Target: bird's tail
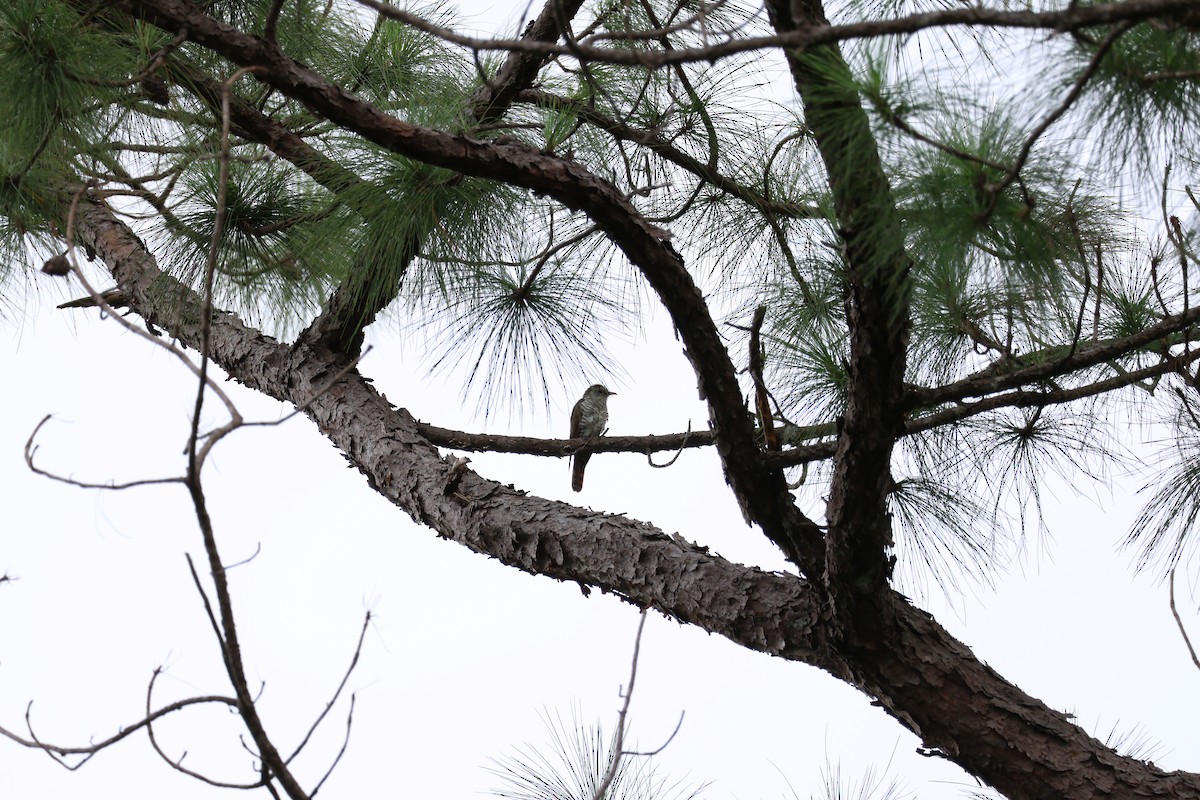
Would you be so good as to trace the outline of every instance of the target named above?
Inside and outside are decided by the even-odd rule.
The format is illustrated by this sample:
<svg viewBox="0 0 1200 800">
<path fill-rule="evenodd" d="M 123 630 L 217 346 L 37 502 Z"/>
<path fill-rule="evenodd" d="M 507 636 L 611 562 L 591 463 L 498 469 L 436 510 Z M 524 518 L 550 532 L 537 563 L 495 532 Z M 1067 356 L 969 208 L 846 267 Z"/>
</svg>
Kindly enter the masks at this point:
<svg viewBox="0 0 1200 800">
<path fill-rule="evenodd" d="M 578 492 L 582 489 L 584 477 L 584 471 L 587 463 L 590 458 L 590 453 L 578 453 L 573 458 L 572 481 L 572 487 L 573 491 Z"/>
</svg>

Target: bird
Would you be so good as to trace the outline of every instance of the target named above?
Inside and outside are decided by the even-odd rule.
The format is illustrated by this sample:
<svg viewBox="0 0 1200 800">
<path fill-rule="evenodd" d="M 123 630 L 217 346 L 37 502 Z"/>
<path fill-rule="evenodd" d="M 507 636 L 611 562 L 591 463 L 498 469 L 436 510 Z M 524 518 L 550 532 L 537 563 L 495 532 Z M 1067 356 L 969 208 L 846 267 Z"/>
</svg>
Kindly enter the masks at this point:
<svg viewBox="0 0 1200 800">
<path fill-rule="evenodd" d="M 582 398 L 573 407 L 570 420 L 570 438 L 596 437 L 604 433 L 608 419 L 607 401 L 610 396 L 616 394 L 600 384 L 594 384 L 585 391 Z M 584 471 L 592 453 L 582 450 L 574 455 L 572 461 L 572 489 L 576 492 L 582 491 Z"/>
<path fill-rule="evenodd" d="M 112 309 L 129 307 L 129 300 L 124 291 L 117 287 L 99 292 L 100 299 Z M 94 296 L 89 295 L 58 305 L 57 309 L 64 309 L 94 307 L 100 305 Z"/>
</svg>

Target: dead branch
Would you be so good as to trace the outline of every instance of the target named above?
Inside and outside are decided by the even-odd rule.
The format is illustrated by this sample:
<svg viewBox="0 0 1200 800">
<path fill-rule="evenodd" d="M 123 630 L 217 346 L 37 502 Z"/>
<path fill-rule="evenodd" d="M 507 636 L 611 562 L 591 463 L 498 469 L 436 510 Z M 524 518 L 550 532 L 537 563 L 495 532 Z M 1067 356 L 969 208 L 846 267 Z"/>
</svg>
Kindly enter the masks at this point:
<svg viewBox="0 0 1200 800">
<path fill-rule="evenodd" d="M 1172 568 L 1169 574 L 1169 591 L 1170 609 L 1191 658 L 1196 667 L 1200 670 L 1200 661 L 1188 635 L 1185 627 L 1177 610 L 1175 600 L 1175 575 L 1176 569 Z"/>
<path fill-rule="evenodd" d="M 1057 33 L 1090 27 L 1140 21 L 1153 17 L 1171 17 L 1194 11 L 1194 0 L 1129 0 L 1092 5 L 1072 4 L 1061 10 L 1039 12 L 1022 10 L 1012 11 L 987 8 L 977 5 L 926 13 L 917 13 L 890 19 L 844 24 L 816 24 L 782 34 L 734 39 L 731 32 L 706 32 L 710 38 L 722 37 L 726 41 L 701 47 L 666 51 L 618 46 L 598 47 L 588 42 L 600 40 L 595 36 L 567 45 L 516 39 L 470 37 L 379 0 L 355 0 L 380 14 L 472 51 L 505 51 L 576 57 L 589 62 L 619 64 L 657 68 L 670 64 L 705 61 L 711 62 L 737 54 L 768 49 L 788 49 L 802 51 L 813 47 L 842 41 L 911 34 L 930 29 L 955 27 L 1032 29 Z M 664 32 L 638 32 L 639 38 Z"/>
<path fill-rule="evenodd" d="M 148 708 L 146 716 L 131 725 L 123 727 L 115 734 L 100 741 L 84 746 L 71 746 L 55 744 L 41 740 L 33 731 L 31 720 L 32 700 L 27 706 L 25 717 L 29 738 L 25 738 L 0 725 L 0 734 L 26 748 L 41 750 L 66 769 L 70 771 L 75 771 L 97 754 L 121 741 L 143 728 L 149 728 L 153 722 L 177 711 L 196 705 L 215 703 L 236 707 L 236 699 L 217 695 L 204 695 L 176 701 L 151 712 Z M 70 764 L 63 759 L 67 756 L 83 756 L 77 763 Z M 160 668 L 155 670 L 155 676 L 160 672 Z"/>
<path fill-rule="evenodd" d="M 52 415 L 47 414 L 35 427 L 25 445 L 24 454 L 27 467 L 34 473 L 52 480 L 80 488 L 89 488 L 115 490 L 121 490 L 142 486 L 184 483 L 186 479 L 182 477 L 151 479 L 144 479 L 119 483 L 112 481 L 101 483 L 88 482 L 60 475 L 43 469 L 35 465 L 34 461 L 38 448 L 33 442 L 43 426 L 51 419 Z"/>
<path fill-rule="evenodd" d="M 641 639 L 647 615 L 647 610 L 643 609 L 640 615 L 631 662 L 630 675 L 628 685 L 622 693 L 623 699 L 622 706 L 618 713 L 618 719 L 609 766 L 605 776 L 596 789 L 593 800 L 603 800 L 617 773 L 621 759 L 624 754 L 623 747 L 628 710 L 632 699 L 636 678 Z"/>
</svg>

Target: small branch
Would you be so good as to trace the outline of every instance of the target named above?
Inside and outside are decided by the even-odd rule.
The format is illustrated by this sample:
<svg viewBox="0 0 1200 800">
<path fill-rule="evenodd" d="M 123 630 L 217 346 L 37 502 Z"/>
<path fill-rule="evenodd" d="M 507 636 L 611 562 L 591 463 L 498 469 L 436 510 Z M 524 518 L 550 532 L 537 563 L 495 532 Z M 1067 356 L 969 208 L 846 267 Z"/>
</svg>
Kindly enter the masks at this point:
<svg viewBox="0 0 1200 800">
<path fill-rule="evenodd" d="M 590 452 L 634 452 L 648 454 L 662 451 L 711 446 L 715 441 L 712 430 L 691 431 L 690 427 L 682 433 L 640 436 L 606 436 L 602 438 L 546 439 L 530 437 L 465 432 L 437 427 L 423 422 L 416 422 L 418 431 L 434 445 L 457 450 L 499 452 L 556 457 L 571 456 L 586 446 Z"/>
<path fill-rule="evenodd" d="M 199 380 L 189 440 L 189 482 L 197 480 L 205 459 L 218 440 L 242 424 L 242 416 L 231 403 L 226 405 L 231 418 L 227 424 L 209 435 L 198 453 L 199 428 L 205 393 L 210 382 L 207 378 L 209 359 L 209 343 L 213 310 L 212 297 L 218 254 L 222 239 L 226 210 L 230 155 L 230 133 L 231 129 L 230 96 L 232 85 L 245 74 L 256 72 L 256 67 L 244 67 L 237 70 L 223 83 L 220 151 L 216 209 L 211 240 L 206 261 L 200 308 L 200 351 Z"/>
<path fill-rule="evenodd" d="M 212 703 L 219 703 L 236 708 L 236 699 L 214 695 L 207 695 L 189 698 L 171 703 L 156 710 L 148 712 L 146 716 L 131 725 L 122 727 L 119 732 L 99 742 L 95 742 L 86 746 L 67 746 L 54 744 L 42 741 L 33 734 L 30 719 L 32 700 L 26 708 L 26 721 L 31 736 L 27 739 L 0 725 L 0 734 L 26 748 L 43 750 L 68 771 L 75 771 L 99 752 L 121 741 L 141 729 L 149 726 L 155 721 L 170 714 L 191 706 Z M 65 762 L 61 757 L 70 755 L 85 756 L 77 763 L 72 765 Z"/>
<path fill-rule="evenodd" d="M 624 754 L 623 747 L 627 716 L 633 693 L 636 678 L 642 634 L 647 617 L 647 610 L 643 609 L 640 616 L 631 663 L 630 675 L 628 685 L 623 694 L 623 703 L 618 715 L 618 723 L 608 770 L 593 796 L 593 800 L 605 800 L 608 791 L 618 771 L 621 759 Z"/>
<path fill-rule="evenodd" d="M 123 483 L 116 483 L 111 481 L 104 483 L 90 483 L 52 473 L 36 466 L 33 460 L 39 448 L 33 444 L 39 431 L 53 416 L 48 414 L 37 425 L 26 442 L 24 453 L 27 466 L 33 473 L 62 483 L 81 488 L 120 490 L 142 486 L 185 483 L 187 478 L 181 477 L 136 480 Z"/>
<path fill-rule="evenodd" d="M 661 746 L 649 751 L 624 751 L 624 755 L 629 755 L 639 757 L 652 757 L 657 755 L 664 751 L 671 743 L 681 729 L 682 723 L 684 721 L 685 711 L 681 711 L 680 716 L 674 729 Z"/>
<path fill-rule="evenodd" d="M 1124 20 L 1115 26 L 1098 46 L 1089 63 L 1061 103 L 1049 113 L 1026 139 L 1015 161 L 1005 178 L 991 189 L 989 206 L 984 216 L 990 215 L 1000 194 L 1017 179 L 1036 142 L 1078 99 L 1086 85 L 1096 73 L 1103 59 L 1116 40 L 1135 24 L 1135 20 Z"/>
<path fill-rule="evenodd" d="M 268 11 L 264 24 L 263 39 L 268 42 L 277 46 L 277 27 L 279 18 L 284 0 L 272 0 L 271 5 Z"/>
<path fill-rule="evenodd" d="M 1169 589 L 1170 609 L 1192 660 L 1195 666 L 1200 670 L 1200 661 L 1188 635 L 1180 616 L 1177 610 L 1175 600 L 1175 576 L 1176 568 L 1172 568 L 1169 574 Z"/>
<path fill-rule="evenodd" d="M 1056 359 L 1047 351 L 1045 361 L 999 373 L 986 370 L 958 381 L 935 388 L 912 387 L 908 390 L 906 403 L 911 408 L 950 402 L 960 402 L 969 397 L 980 397 L 994 392 L 1060 377 L 1070 372 L 1102 364 L 1128 355 L 1174 335 L 1191 327 L 1200 321 L 1200 310 L 1193 309 L 1186 313 L 1171 315 L 1131 336 L 1105 340 L 1079 349 L 1069 359 Z"/>
<path fill-rule="evenodd" d="M 907 436 L 960 422 L 973 416 L 1003 408 L 1033 408 L 1068 403 L 1103 394 L 1167 374 L 1179 371 L 1182 367 L 1200 361 L 1200 350 L 1176 356 L 1138 370 L 1122 371 L 1112 377 L 1068 389 L 1055 389 L 1044 391 L 1026 391 L 1020 390 L 988 396 L 972 403 L 963 403 L 919 417 L 906 419 L 901 436 Z M 792 466 L 833 458 L 838 442 L 832 441 L 797 447 L 777 453 L 766 454 L 767 464 L 775 468 Z"/>
<path fill-rule="evenodd" d="M 213 610 L 212 605 L 207 593 L 204 589 L 194 563 L 190 554 L 184 554 L 187 562 L 191 576 L 204 605 L 205 611 L 222 652 L 226 651 L 226 643 L 219 623 Z"/>
<path fill-rule="evenodd" d="M 648 464 L 653 468 L 665 468 L 673 465 L 686 447 L 688 442 L 688 438 L 691 433 L 691 424 L 689 419 L 687 431 L 683 434 L 683 439 L 676 453 L 672 456 L 670 460 L 662 464 L 655 463 L 651 453 L 646 453 Z"/>
<path fill-rule="evenodd" d="M 178 759 L 171 759 L 162 749 L 156 738 L 151 720 L 147 720 L 146 730 L 153 749 L 168 765 L 179 772 L 209 785 L 222 788 L 243 789 L 253 789 L 265 784 L 266 780 L 250 784 L 244 784 L 219 781 L 183 766 L 182 763 L 187 754 L 186 750 Z M 156 668 L 148 685 L 146 699 L 147 711 L 151 707 L 153 690 L 158 677 L 162 672 L 162 668 Z M 238 707 L 238 700 L 233 700 L 234 709 Z"/>
<path fill-rule="evenodd" d="M 587 62 L 619 64 L 656 68 L 669 64 L 706 61 L 711 63 L 737 54 L 770 49 L 806 50 L 823 44 L 893 35 L 906 35 L 929 29 L 958 27 L 1035 29 L 1056 33 L 1124 22 L 1137 22 L 1153 17 L 1166 17 L 1194 11 L 1194 0 L 1130 0 L 1089 5 L 1076 5 L 1053 11 L 1006 10 L 987 8 L 976 4 L 933 12 L 911 14 L 894 18 L 843 24 L 817 24 L 775 35 L 735 38 L 732 31 L 708 32 L 709 37 L 724 39 L 716 44 L 668 51 L 629 47 L 621 43 L 611 47 L 598 47 L 588 43 L 574 41 L 565 45 L 522 39 L 485 38 L 466 36 L 381 0 L 355 0 L 360 4 L 390 18 L 472 51 L 502 51 L 576 57 Z"/>
<path fill-rule="evenodd" d="M 762 325 L 765 319 L 766 305 L 761 305 L 756 309 L 751 325 L 749 341 L 749 364 L 748 368 L 755 390 L 756 410 L 767 451 L 778 451 L 780 447 L 779 437 L 774 425 L 769 396 L 763 375 L 764 359 L 760 337 Z"/>
<path fill-rule="evenodd" d="M 315 797 L 328 778 L 332 775 L 333 771 L 340 762 L 347 749 L 352 728 L 353 715 L 356 699 L 355 695 L 351 695 L 349 705 L 346 721 L 345 734 L 341 747 L 323 776 L 318 781 L 310 793 L 310 797 Z"/>
<path fill-rule="evenodd" d="M 300 743 L 286 760 L 288 764 L 299 755 L 326 716 L 338 700 L 357 664 L 361 655 L 365 637 L 371 621 L 371 615 L 368 611 L 365 617 L 351 661 L 333 695 L 328 701 L 324 709 L 312 724 Z M 311 794 L 315 795 L 315 788 Z"/>
</svg>

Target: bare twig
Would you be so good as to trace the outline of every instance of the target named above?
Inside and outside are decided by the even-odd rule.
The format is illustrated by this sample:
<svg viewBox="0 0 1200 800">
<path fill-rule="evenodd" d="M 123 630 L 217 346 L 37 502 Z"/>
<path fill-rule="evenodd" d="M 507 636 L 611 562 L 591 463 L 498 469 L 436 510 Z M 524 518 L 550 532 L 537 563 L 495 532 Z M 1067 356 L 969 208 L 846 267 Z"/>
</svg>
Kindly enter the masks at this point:
<svg viewBox="0 0 1200 800">
<path fill-rule="evenodd" d="M 42 741 L 33 732 L 30 720 L 32 701 L 26 706 L 26 721 L 29 732 L 29 739 L 0 726 L 0 734 L 24 747 L 44 751 L 63 767 L 71 771 L 77 770 L 95 755 L 163 717 L 191 706 L 214 703 L 236 707 L 236 699 L 215 695 L 207 695 L 189 698 L 171 703 L 156 710 L 148 712 L 146 716 L 130 725 L 124 726 L 115 734 L 103 740 L 84 746 L 65 746 Z M 83 756 L 77 763 L 70 764 L 63 760 L 63 756 Z"/>
<path fill-rule="evenodd" d="M 611 754 L 610 762 L 607 772 L 595 792 L 592 800 L 603 800 L 617 773 L 624 752 L 623 747 L 627 716 L 633 693 L 636 678 L 640 649 L 641 638 L 647 617 L 647 610 L 643 609 L 640 616 L 631 663 L 629 682 L 623 693 L 623 703 L 618 715 L 618 722 Z"/>
<path fill-rule="evenodd" d="M 288 764 L 299 755 L 326 716 L 333 707 L 344 689 L 360 658 L 365 637 L 370 624 L 372 615 L 368 612 L 365 617 L 353 654 L 351 661 L 333 695 L 328 701 L 324 709 L 313 722 L 308 731 L 292 753 L 286 760 Z M 315 788 L 312 793 L 316 793 Z"/>
<path fill-rule="evenodd" d="M 121 483 L 110 481 L 103 483 L 91 483 L 59 475 L 45 470 L 35 465 L 34 458 L 39 448 L 33 443 L 39 431 L 53 416 L 48 414 L 37 425 L 26 442 L 24 453 L 27 466 L 34 473 L 53 480 L 81 488 L 90 488 L 116 490 L 120 490 L 142 486 L 185 483 L 186 478 L 182 477 L 137 480 Z"/>
<path fill-rule="evenodd" d="M 741 53 L 778 48 L 801 50 L 835 42 L 892 35 L 906 35 L 933 28 L 964 27 L 1014 28 L 1043 30 L 1055 33 L 1114 23 L 1137 22 L 1152 17 L 1166 17 L 1194 10 L 1194 0 L 1130 0 L 1072 7 L 1052 11 L 1006 10 L 986 8 L 975 4 L 944 10 L 855 23 L 810 25 L 798 30 L 767 36 L 736 38 L 729 31 L 718 34 L 724 41 L 702 47 L 666 51 L 623 46 L 597 47 L 589 43 L 597 38 L 563 44 L 521 39 L 483 38 L 466 36 L 381 0 L 355 0 L 379 13 L 472 51 L 524 52 L 576 57 L 594 63 L 614 63 L 655 68 L 669 64 L 704 61 L 711 62 Z M 662 34 L 642 31 L 638 37 Z"/>
<path fill-rule="evenodd" d="M 681 728 L 685 715 L 685 711 L 681 711 L 680 716 L 675 727 L 672 732 L 663 743 L 658 747 L 648 751 L 623 751 L 624 755 L 640 757 L 652 757 L 657 755 L 664 751 L 670 744 L 676 736 Z"/>
<path fill-rule="evenodd" d="M 660 464 L 654 462 L 652 453 L 646 453 L 649 466 L 656 468 L 665 468 L 674 464 L 688 445 L 688 437 L 692 434 L 690 419 L 687 428 L 676 452 L 667 462 Z"/>
<path fill-rule="evenodd" d="M 276 779 L 291 800 L 308 800 L 309 796 L 303 789 L 265 730 L 246 678 L 225 567 L 220 556 L 201 481 L 201 469 L 206 456 L 220 439 L 243 424 L 242 417 L 236 408 L 230 408 L 230 422 L 210 434 L 202 448 L 198 449 L 200 419 L 207 382 L 208 349 L 211 324 L 213 281 L 224 216 L 229 164 L 230 88 L 241 75 L 255 68 L 241 68 L 224 82 L 222 100 L 222 143 L 216 215 L 201 299 L 201 353 L 200 376 L 188 445 L 187 485 L 203 540 L 216 597 L 216 615 L 211 607 L 206 594 L 201 590 L 208 613 L 222 647 L 222 655 L 227 674 L 235 692 L 239 714 L 247 728 L 263 763 L 265 785 Z M 199 578 L 189 557 L 193 578 L 200 589 Z"/>
<path fill-rule="evenodd" d="M 1175 600 L 1175 576 L 1176 568 L 1172 568 L 1169 574 L 1169 587 L 1170 609 L 1192 660 L 1196 667 L 1200 670 L 1200 661 L 1188 635 L 1180 616 L 1177 610 Z"/>
<path fill-rule="evenodd" d="M 347 749 L 351 731 L 352 731 L 353 713 L 355 708 L 356 696 L 352 694 L 350 697 L 349 706 L 346 719 L 345 732 L 343 739 L 342 745 L 323 776 L 319 779 L 310 793 L 310 797 L 315 797 L 320 789 L 331 775 L 336 767 L 340 762 Z"/>
</svg>

